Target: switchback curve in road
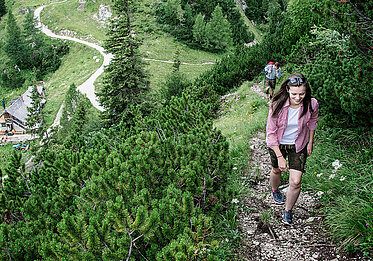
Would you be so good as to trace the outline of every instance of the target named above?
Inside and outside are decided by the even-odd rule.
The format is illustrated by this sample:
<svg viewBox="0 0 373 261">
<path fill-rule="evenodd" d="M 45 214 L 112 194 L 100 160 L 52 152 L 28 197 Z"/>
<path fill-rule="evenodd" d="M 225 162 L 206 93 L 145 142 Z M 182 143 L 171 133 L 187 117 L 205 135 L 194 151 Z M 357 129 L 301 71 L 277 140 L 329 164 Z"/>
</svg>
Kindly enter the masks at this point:
<svg viewBox="0 0 373 261">
<path fill-rule="evenodd" d="M 38 21 L 37 27 L 46 35 L 54 38 L 63 39 L 80 43 L 95 49 L 98 50 L 103 57 L 103 62 L 99 69 L 94 72 L 84 83 L 77 87 L 77 88 L 81 93 L 86 94 L 88 98 L 91 102 L 94 107 L 101 111 L 105 110 L 100 105 L 95 94 L 95 88 L 94 83 L 96 80 L 104 71 L 105 66 L 109 65 L 110 62 L 113 57 L 112 54 L 106 54 L 104 48 L 93 43 L 88 42 L 80 39 L 74 38 L 68 36 L 64 36 L 58 35 L 52 32 L 46 25 L 42 24 L 40 18 L 40 14 L 43 9 L 46 5 L 43 5 L 34 10 L 34 18 Z M 64 1 L 51 3 L 48 5 L 61 3 L 66 2 L 66 0 Z"/>
</svg>

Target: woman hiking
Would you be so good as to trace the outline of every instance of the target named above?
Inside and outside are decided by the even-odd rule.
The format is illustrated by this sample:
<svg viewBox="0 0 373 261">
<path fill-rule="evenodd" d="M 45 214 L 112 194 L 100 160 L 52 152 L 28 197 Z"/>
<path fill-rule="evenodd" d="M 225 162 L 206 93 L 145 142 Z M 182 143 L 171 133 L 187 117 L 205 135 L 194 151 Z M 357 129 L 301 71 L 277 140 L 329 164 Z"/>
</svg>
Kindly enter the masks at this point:
<svg viewBox="0 0 373 261">
<path fill-rule="evenodd" d="M 276 93 L 273 98 L 270 107 L 267 122 L 266 135 L 266 141 L 269 148 L 269 152 L 271 159 L 272 169 L 270 173 L 270 181 L 272 189 L 273 200 L 277 204 L 285 204 L 285 209 L 283 213 L 283 222 L 290 225 L 293 221 L 293 214 L 292 209 L 297 200 L 300 193 L 302 175 L 305 171 L 307 157 L 311 155 L 313 148 L 313 141 L 318 119 L 318 110 L 319 106 L 317 100 L 311 97 L 311 90 L 308 81 L 302 74 L 296 73 L 287 78 L 281 85 L 280 89 Z M 289 171 L 289 186 L 286 193 L 286 203 L 279 189 L 281 173 Z"/>
</svg>

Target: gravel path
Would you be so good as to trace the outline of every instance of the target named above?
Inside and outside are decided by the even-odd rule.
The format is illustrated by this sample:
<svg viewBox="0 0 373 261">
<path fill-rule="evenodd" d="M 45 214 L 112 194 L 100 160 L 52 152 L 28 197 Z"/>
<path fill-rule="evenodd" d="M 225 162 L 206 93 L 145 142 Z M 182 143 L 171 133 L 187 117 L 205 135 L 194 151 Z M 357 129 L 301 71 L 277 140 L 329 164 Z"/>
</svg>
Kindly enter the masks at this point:
<svg viewBox="0 0 373 261">
<path fill-rule="evenodd" d="M 46 5 L 44 5 L 37 8 L 34 13 L 34 17 L 38 22 L 38 26 L 41 30 L 44 33 L 48 36 L 55 38 L 63 39 L 80 43 L 86 45 L 99 51 L 103 58 L 103 62 L 99 69 L 94 72 L 89 79 L 87 79 L 84 83 L 77 87 L 77 88 L 81 93 L 86 94 L 88 98 L 91 102 L 93 106 L 101 111 L 104 109 L 100 106 L 95 93 L 95 88 L 94 83 L 99 76 L 104 72 L 104 67 L 108 65 L 112 59 L 112 55 L 105 53 L 104 48 L 93 43 L 78 39 L 67 36 L 57 35 L 47 28 L 47 26 L 42 24 L 40 20 L 40 14 L 43 9 Z M 65 0 L 60 2 L 55 2 L 50 4 L 56 4 L 66 2 Z"/>
<path fill-rule="evenodd" d="M 243 199 L 242 207 L 238 214 L 239 218 L 239 226 L 243 235 L 242 248 L 239 253 L 240 260 L 311 260 L 365 260 L 360 258 L 351 258 L 339 251 L 337 247 L 326 234 L 326 230 L 322 224 L 322 218 L 318 212 L 318 200 L 314 193 L 302 191 L 294 208 L 294 224 L 291 226 L 286 225 L 281 222 L 284 206 L 279 206 L 273 203 L 270 191 L 269 174 L 271 169 L 269 156 L 267 152 L 265 140 L 265 133 L 263 132 L 250 140 L 251 148 L 250 166 L 251 171 L 241 178 L 247 180 L 252 185 L 250 194 Z M 262 83 L 256 83 L 251 89 L 265 99 L 265 95 L 262 91 Z M 284 196 L 288 185 L 283 183 L 280 187 Z"/>
</svg>

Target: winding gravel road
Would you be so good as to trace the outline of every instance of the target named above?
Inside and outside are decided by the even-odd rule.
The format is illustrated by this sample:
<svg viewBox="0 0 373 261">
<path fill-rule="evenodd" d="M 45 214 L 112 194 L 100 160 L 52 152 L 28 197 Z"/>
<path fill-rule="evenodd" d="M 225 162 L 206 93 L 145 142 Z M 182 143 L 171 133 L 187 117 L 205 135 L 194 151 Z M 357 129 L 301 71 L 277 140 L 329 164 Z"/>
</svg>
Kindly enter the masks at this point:
<svg viewBox="0 0 373 261">
<path fill-rule="evenodd" d="M 91 102 L 94 107 L 101 111 L 105 110 L 100 105 L 95 94 L 95 88 L 94 83 L 99 76 L 104 72 L 104 67 L 108 65 L 113 57 L 112 54 L 106 54 L 104 48 L 93 43 L 78 39 L 66 36 L 57 35 L 50 30 L 49 30 L 47 26 L 41 23 L 40 18 L 40 14 L 43 9 L 46 5 L 44 5 L 37 8 L 34 13 L 34 17 L 38 23 L 37 27 L 45 34 L 48 36 L 55 38 L 63 39 L 80 43 L 86 45 L 99 51 L 103 58 L 103 62 L 99 69 L 91 75 L 91 77 L 84 82 L 84 83 L 77 87 L 77 88 L 81 93 L 86 94 L 88 98 Z M 62 1 L 60 2 L 51 3 L 48 5 L 62 3 L 67 1 Z"/>
</svg>

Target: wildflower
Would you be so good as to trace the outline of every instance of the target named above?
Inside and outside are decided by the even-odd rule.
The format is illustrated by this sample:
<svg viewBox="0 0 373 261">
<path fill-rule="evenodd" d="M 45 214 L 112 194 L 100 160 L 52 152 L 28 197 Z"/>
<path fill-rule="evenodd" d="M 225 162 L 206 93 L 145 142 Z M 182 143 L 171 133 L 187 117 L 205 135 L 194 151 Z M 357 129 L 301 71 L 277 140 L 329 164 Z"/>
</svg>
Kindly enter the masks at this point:
<svg viewBox="0 0 373 261">
<path fill-rule="evenodd" d="M 329 179 L 331 179 L 335 178 L 335 174 L 333 173 L 334 174 L 330 174 Z"/>
<path fill-rule="evenodd" d="M 238 199 L 232 199 L 232 203 L 236 204 L 240 202 L 239 201 Z"/>
<path fill-rule="evenodd" d="M 357 163 L 357 160 L 355 160 L 355 163 Z"/>
<path fill-rule="evenodd" d="M 339 149 L 337 149 L 337 152 L 339 152 Z"/>
<path fill-rule="evenodd" d="M 323 191 L 319 191 L 315 194 L 319 197 L 320 197 L 325 193 Z"/>
<path fill-rule="evenodd" d="M 356 190 L 359 190 L 359 187 L 356 187 Z"/>
<path fill-rule="evenodd" d="M 347 178 L 345 176 L 341 176 L 340 181 L 343 181 Z"/>
<path fill-rule="evenodd" d="M 370 225 L 367 223 L 366 226 L 367 227 Z"/>
<path fill-rule="evenodd" d="M 341 166 L 342 168 L 342 165 L 338 159 L 337 159 L 332 163 L 332 167 L 333 166 L 335 170 L 338 170 Z"/>
<path fill-rule="evenodd" d="M 324 174 L 323 173 L 319 173 L 315 176 L 320 177 Z"/>
<path fill-rule="evenodd" d="M 233 167 L 233 170 L 237 170 L 237 167 Z"/>
</svg>

